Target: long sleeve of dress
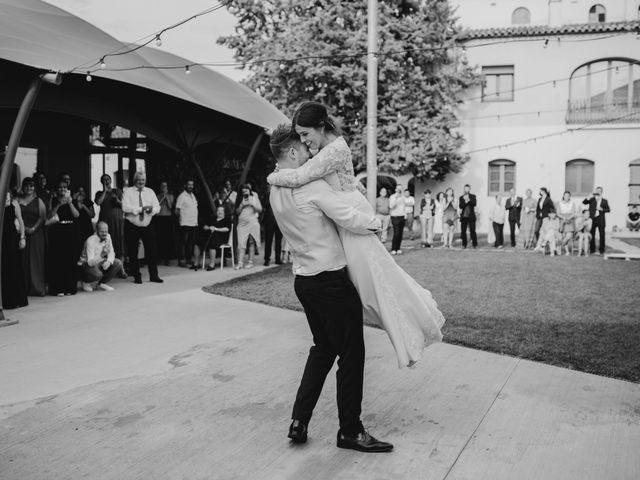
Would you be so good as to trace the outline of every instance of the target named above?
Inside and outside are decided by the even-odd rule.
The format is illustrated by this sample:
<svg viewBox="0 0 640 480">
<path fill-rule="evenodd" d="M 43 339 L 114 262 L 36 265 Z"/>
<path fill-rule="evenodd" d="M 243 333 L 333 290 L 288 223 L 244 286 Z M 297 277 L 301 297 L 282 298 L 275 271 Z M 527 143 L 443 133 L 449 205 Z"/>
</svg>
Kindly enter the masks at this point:
<svg viewBox="0 0 640 480">
<path fill-rule="evenodd" d="M 353 168 L 350 150 L 345 141 L 340 137 L 339 139 L 326 146 L 303 165 L 296 169 L 284 169 L 271 173 L 267 178 L 268 183 L 281 187 L 296 188 L 315 180 L 321 179 L 326 176 L 332 173 L 337 173 L 340 184 L 342 190 L 347 190 L 352 191 L 355 187 L 355 178 L 353 174 Z"/>
</svg>

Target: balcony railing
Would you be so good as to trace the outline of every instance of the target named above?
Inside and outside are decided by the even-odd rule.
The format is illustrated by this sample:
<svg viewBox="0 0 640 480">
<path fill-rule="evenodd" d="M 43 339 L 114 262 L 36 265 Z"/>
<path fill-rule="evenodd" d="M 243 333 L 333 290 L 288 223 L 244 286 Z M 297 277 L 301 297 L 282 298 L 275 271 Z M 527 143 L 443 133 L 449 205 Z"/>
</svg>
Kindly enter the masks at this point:
<svg viewBox="0 0 640 480">
<path fill-rule="evenodd" d="M 570 124 L 605 124 L 628 123 L 640 123 L 640 98 L 633 98 L 631 101 L 627 100 L 619 100 L 615 99 L 600 101 L 593 99 L 573 99 L 569 100 L 566 122 Z"/>
</svg>

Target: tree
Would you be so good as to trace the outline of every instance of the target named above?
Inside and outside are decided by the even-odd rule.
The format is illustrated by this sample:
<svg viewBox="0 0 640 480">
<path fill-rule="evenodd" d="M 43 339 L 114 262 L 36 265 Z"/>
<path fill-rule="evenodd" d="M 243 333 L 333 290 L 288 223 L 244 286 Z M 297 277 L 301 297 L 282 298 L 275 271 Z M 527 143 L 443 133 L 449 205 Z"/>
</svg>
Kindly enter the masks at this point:
<svg viewBox="0 0 640 480">
<path fill-rule="evenodd" d="M 227 8 L 239 19 L 235 35 L 220 38 L 218 42 L 235 50 L 235 57 L 252 73 L 245 83 L 290 116 L 301 101 L 314 100 L 325 103 L 341 124 L 352 149 L 356 170 L 364 168 L 366 137 L 367 2 L 324 0 L 232 0 Z M 443 179 L 449 172 L 457 172 L 469 158 L 459 152 L 464 140 L 456 130 L 459 124 L 455 111 L 465 89 L 477 83 L 477 76 L 456 49 L 455 42 L 460 33 L 448 0 L 381 0 L 379 13 L 378 162 L 381 170 L 396 174 L 410 173 L 419 178 Z"/>
</svg>

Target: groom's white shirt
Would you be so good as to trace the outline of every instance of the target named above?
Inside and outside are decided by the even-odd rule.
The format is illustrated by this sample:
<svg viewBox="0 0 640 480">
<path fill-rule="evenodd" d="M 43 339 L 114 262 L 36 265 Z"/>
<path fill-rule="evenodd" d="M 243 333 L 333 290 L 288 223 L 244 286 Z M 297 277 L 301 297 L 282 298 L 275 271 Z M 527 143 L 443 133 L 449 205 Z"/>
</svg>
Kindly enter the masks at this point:
<svg viewBox="0 0 640 480">
<path fill-rule="evenodd" d="M 357 234 L 372 234 L 372 230 L 379 230 L 380 222 L 376 217 L 359 211 L 346 201 L 343 193 L 334 191 L 328 183 L 323 180 L 316 180 L 295 189 L 272 186 L 270 196 L 271 206 L 279 226 L 288 243 L 293 256 L 293 271 L 295 275 L 310 276 L 326 271 L 338 270 L 346 265 L 345 254 L 335 224 Z"/>
</svg>

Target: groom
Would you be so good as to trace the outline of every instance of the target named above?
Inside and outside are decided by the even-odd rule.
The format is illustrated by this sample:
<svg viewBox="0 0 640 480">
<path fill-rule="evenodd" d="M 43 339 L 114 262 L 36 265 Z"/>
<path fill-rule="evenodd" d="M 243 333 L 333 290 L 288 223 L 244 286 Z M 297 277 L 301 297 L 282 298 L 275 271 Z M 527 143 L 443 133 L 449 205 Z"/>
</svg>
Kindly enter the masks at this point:
<svg viewBox="0 0 640 480">
<path fill-rule="evenodd" d="M 357 234 L 369 234 L 380 229 L 380 222 L 376 217 L 359 212 L 347 203 L 323 180 L 316 180 L 295 189 L 271 186 L 270 202 L 277 221 L 292 251 L 295 277 L 294 288 L 297 296 L 304 309 L 313 338 L 312 344 L 294 404 L 288 437 L 295 443 L 304 443 L 307 439 L 307 428 L 327 375 L 338 357 L 337 386 L 337 399 L 340 428 L 337 435 L 337 447 L 368 452 L 387 452 L 393 450 L 393 445 L 377 440 L 366 432 L 360 420 L 363 389 L 364 350 L 362 305 L 356 290 L 347 275 L 345 254 L 334 223 Z M 269 146 L 280 168 L 297 168 L 308 160 L 310 154 L 289 125 L 281 125 L 274 130 Z"/>
</svg>

